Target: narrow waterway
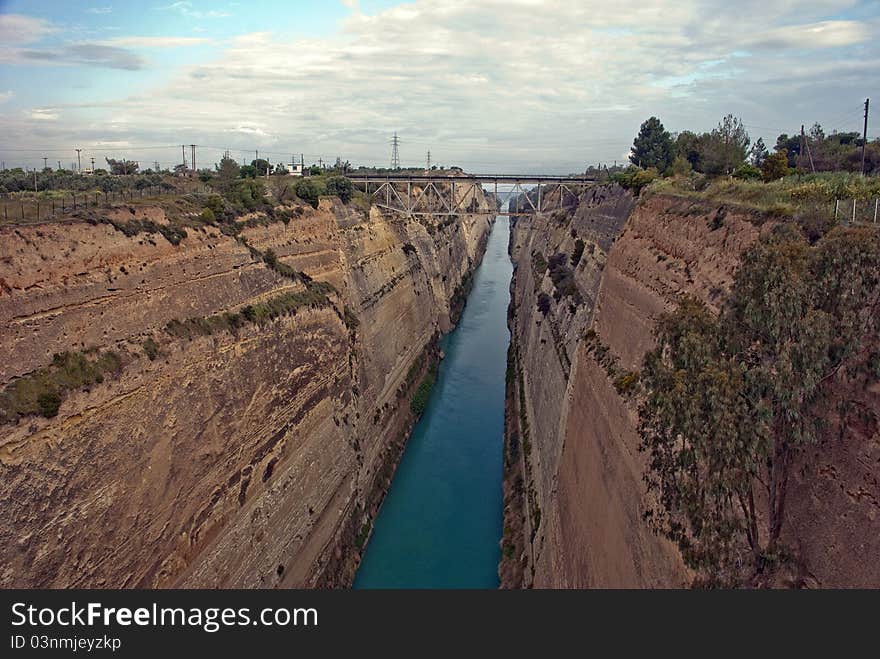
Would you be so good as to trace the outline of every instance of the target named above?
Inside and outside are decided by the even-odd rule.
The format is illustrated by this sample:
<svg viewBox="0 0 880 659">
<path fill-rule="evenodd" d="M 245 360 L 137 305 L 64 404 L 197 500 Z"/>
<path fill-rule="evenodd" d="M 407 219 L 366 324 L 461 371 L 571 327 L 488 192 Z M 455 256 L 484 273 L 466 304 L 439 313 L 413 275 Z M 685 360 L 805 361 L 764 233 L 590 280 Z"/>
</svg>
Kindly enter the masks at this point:
<svg viewBox="0 0 880 659">
<path fill-rule="evenodd" d="M 491 231 L 483 261 L 475 273 L 474 284 L 458 326 L 442 340 L 445 358 L 440 364 L 437 381 L 425 411 L 412 434 L 381 509 L 354 584 L 354 588 L 495 588 L 498 584 L 499 541 L 502 533 L 502 470 L 506 356 L 509 334 L 506 321 L 512 266 L 507 252 L 509 231 L 508 216 L 499 216 Z"/>
</svg>

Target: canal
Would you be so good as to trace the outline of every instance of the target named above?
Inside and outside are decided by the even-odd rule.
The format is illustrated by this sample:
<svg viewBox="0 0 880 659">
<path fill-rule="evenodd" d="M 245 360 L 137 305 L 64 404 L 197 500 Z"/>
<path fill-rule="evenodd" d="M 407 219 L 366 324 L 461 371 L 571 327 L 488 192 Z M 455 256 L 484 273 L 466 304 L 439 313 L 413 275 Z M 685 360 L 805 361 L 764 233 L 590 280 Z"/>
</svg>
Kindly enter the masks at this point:
<svg viewBox="0 0 880 659">
<path fill-rule="evenodd" d="M 475 272 L 474 284 L 458 326 L 442 340 L 445 359 L 440 363 L 437 380 L 428 404 L 408 442 L 390 488 L 377 517 L 372 534 L 354 583 L 354 588 L 496 588 L 502 526 L 502 471 L 506 354 L 510 338 L 506 322 L 512 267 L 508 254 L 509 217 L 499 216 L 493 226 L 482 263 Z"/>
</svg>

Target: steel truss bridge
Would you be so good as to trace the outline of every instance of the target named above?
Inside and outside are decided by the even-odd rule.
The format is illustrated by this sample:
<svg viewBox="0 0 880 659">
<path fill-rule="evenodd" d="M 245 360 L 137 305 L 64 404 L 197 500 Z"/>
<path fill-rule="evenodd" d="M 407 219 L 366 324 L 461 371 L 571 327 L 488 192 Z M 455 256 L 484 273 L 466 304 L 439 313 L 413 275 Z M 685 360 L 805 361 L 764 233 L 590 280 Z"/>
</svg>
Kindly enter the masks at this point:
<svg viewBox="0 0 880 659">
<path fill-rule="evenodd" d="M 382 175 L 348 174 L 348 178 L 371 198 L 373 204 L 385 210 L 410 216 L 440 216 L 476 214 L 496 215 L 505 211 L 478 208 L 477 192 L 485 184 L 490 187 L 496 199 L 511 198 L 519 193 L 522 200 L 516 214 L 533 214 L 560 207 L 569 198 L 577 199 L 585 188 L 595 183 L 594 179 L 582 176 L 465 174 L 461 175 Z M 498 185 L 510 188 L 499 192 Z"/>
</svg>

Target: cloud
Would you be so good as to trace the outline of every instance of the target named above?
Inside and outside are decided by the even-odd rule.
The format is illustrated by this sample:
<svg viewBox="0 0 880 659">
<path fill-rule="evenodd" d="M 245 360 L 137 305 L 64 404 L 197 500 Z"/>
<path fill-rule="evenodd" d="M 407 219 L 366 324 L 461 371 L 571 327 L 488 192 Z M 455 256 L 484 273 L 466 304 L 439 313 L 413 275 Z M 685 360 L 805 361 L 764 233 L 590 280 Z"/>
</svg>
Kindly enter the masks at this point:
<svg viewBox="0 0 880 659">
<path fill-rule="evenodd" d="M 359 0 L 340 0 L 341 4 L 345 7 L 351 10 L 355 11 L 359 11 Z"/>
<path fill-rule="evenodd" d="M 0 104 L 8 102 L 14 95 L 14 93 L 12 90 L 8 90 L 0 93 Z"/>
<path fill-rule="evenodd" d="M 837 117 L 858 118 L 866 90 L 876 87 L 880 42 L 864 38 L 880 29 L 877 14 L 860 21 L 831 18 L 853 9 L 854 0 L 679 0 L 643 0 L 624 10 L 604 0 L 458 0 L 441 3 L 417 0 L 375 13 L 348 12 L 335 36 L 295 40 L 287 33 L 252 32 L 225 41 L 215 58 L 177 67 L 158 85 L 92 106 L 64 106 L 64 127 L 0 117 L 0 132 L 45 145 L 49 139 L 127 140 L 132 144 L 201 144 L 234 149 L 304 153 L 329 160 L 339 155 L 354 162 L 388 162 L 388 137 L 395 129 L 402 136 L 401 155 L 404 164 L 422 163 L 429 148 L 435 161 L 480 170 L 581 170 L 587 163 L 620 160 L 644 118 L 658 114 L 670 130 L 709 130 L 727 111 L 742 116 L 746 123 L 774 127 L 764 141 L 818 120 L 830 130 Z M 143 63 L 130 49 L 196 45 L 182 37 L 128 37 L 91 44 L 121 50 L 128 56 L 93 53 L 89 66 Z M 163 9 L 187 15 L 194 10 L 190 3 L 175 3 Z M 48 89 L 41 104 L 58 108 Z M 127 157 L 146 158 L 151 154 L 131 152 Z"/>
<path fill-rule="evenodd" d="M 752 40 L 748 40 L 743 44 L 752 47 L 775 49 L 802 49 L 831 48 L 847 46 L 865 42 L 871 38 L 871 31 L 868 25 L 848 20 L 836 20 L 772 29 L 759 34 Z"/>
<path fill-rule="evenodd" d="M 128 36 L 124 37 L 117 37 L 101 42 L 106 45 L 135 48 L 161 48 L 182 47 L 212 43 L 212 39 L 204 37 L 174 37 L 152 36 Z"/>
<path fill-rule="evenodd" d="M 192 3 L 186 0 L 175 2 L 166 6 L 156 7 L 156 9 L 168 11 L 173 11 L 187 17 L 199 19 L 208 18 L 224 18 L 229 17 L 233 14 L 220 10 L 212 10 L 204 11 L 194 9 Z"/>
<path fill-rule="evenodd" d="M 113 46 L 91 43 L 79 43 L 65 46 L 58 50 L 22 50 L 17 54 L 24 60 L 60 65 L 81 65 L 93 67 L 129 70 L 139 70 L 145 66 L 145 60 L 140 56 L 128 50 Z"/>
<path fill-rule="evenodd" d="M 40 122 L 49 121 L 55 121 L 59 118 L 59 114 L 53 108 L 35 108 L 30 111 L 29 116 L 32 120 Z"/>
<path fill-rule="evenodd" d="M 112 6 L 107 6 L 105 7 L 96 7 L 88 8 L 84 10 L 87 13 L 99 15 L 103 15 L 112 13 Z"/>
<path fill-rule="evenodd" d="M 34 17 L 17 14 L 0 14 L 0 44 L 7 46 L 11 45 L 33 43 L 57 30 L 46 20 Z"/>
</svg>

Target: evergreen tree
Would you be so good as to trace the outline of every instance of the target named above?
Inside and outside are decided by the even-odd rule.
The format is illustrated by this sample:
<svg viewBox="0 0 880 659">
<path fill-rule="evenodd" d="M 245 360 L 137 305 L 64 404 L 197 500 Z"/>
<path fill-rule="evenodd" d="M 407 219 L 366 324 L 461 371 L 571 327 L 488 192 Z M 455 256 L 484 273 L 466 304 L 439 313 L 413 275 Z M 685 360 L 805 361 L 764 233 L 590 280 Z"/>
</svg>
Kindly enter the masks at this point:
<svg viewBox="0 0 880 659">
<path fill-rule="evenodd" d="M 674 155 L 672 138 L 658 118 L 651 117 L 641 125 L 639 133 L 634 141 L 629 159 L 634 164 L 643 168 L 655 168 L 659 171 L 665 171 L 672 162 Z"/>
<path fill-rule="evenodd" d="M 749 159 L 752 165 L 758 168 L 761 168 L 769 153 L 764 143 L 762 138 L 759 137 L 755 142 L 750 150 Z"/>
</svg>

